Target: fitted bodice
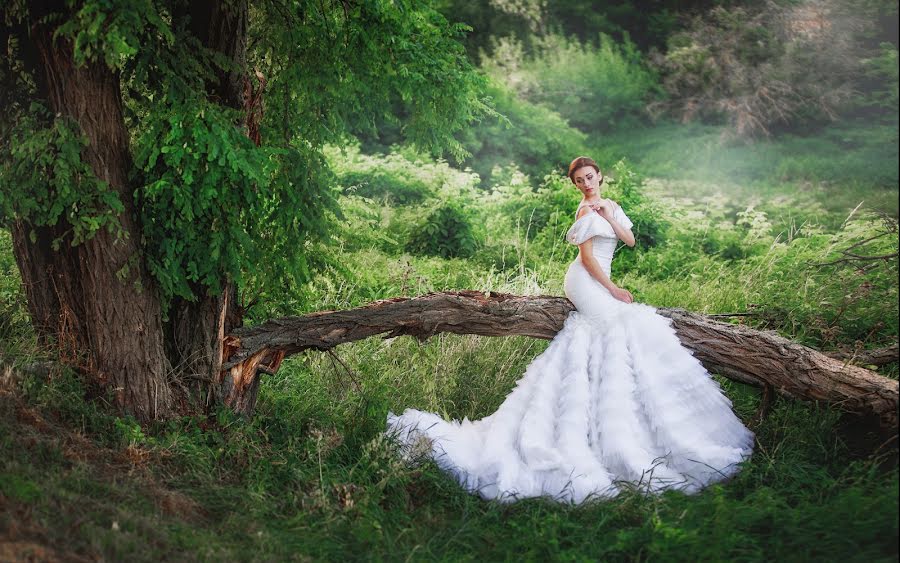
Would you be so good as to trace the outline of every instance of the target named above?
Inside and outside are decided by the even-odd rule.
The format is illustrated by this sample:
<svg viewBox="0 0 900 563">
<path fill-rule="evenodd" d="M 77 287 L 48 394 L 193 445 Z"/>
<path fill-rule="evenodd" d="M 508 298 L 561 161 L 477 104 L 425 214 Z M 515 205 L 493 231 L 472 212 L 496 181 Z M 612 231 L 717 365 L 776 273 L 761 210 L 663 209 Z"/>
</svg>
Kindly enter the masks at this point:
<svg viewBox="0 0 900 563">
<path fill-rule="evenodd" d="M 618 243 L 618 239 L 599 235 L 592 238 L 592 254 L 598 262 L 605 273 L 610 276 L 611 268 L 611 263 Z"/>
<path fill-rule="evenodd" d="M 619 239 L 610 222 L 594 211 L 590 211 L 575 221 L 567 233 L 566 238 L 572 244 L 579 245 L 590 238 L 592 240 L 591 251 L 601 268 L 606 274 L 610 275 L 612 261 Z M 629 229 L 634 225 L 617 204 L 615 205 L 614 218 L 621 226 Z M 581 261 L 577 257 L 575 261 Z"/>
</svg>

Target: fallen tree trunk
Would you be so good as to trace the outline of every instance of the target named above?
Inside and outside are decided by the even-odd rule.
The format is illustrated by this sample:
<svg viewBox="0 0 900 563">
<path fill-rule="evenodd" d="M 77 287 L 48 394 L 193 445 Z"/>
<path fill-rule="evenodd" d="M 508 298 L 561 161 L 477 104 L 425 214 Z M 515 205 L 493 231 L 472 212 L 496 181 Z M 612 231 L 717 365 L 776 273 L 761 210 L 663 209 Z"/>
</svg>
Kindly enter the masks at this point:
<svg viewBox="0 0 900 563">
<path fill-rule="evenodd" d="M 490 336 L 520 335 L 552 340 L 574 307 L 566 298 L 546 296 L 519 296 L 471 291 L 430 293 L 421 297 L 380 300 L 356 309 L 322 312 L 273 320 L 257 326 L 239 329 L 226 337 L 223 367 L 229 374 L 234 387 L 229 395 L 240 412 L 251 412 L 260 372 L 274 372 L 285 357 L 307 349 L 327 350 L 341 344 L 383 334 L 387 337 L 410 335 L 422 340 L 441 332 Z M 673 320 L 673 326 L 682 342 L 709 369 L 737 381 L 760 386 L 770 386 L 784 395 L 799 399 L 823 401 L 854 414 L 877 417 L 883 430 L 896 433 L 898 422 L 898 382 L 866 369 L 835 359 L 769 331 L 762 331 L 712 320 L 705 316 L 676 309 L 659 308 L 658 313 Z"/>
<path fill-rule="evenodd" d="M 865 366 L 873 365 L 876 366 L 881 366 L 900 361 L 900 346 L 894 344 L 886 347 L 872 350 L 864 350 L 854 353 L 832 352 L 825 353 L 830 357 L 844 361 L 848 361 L 856 365 Z"/>
</svg>

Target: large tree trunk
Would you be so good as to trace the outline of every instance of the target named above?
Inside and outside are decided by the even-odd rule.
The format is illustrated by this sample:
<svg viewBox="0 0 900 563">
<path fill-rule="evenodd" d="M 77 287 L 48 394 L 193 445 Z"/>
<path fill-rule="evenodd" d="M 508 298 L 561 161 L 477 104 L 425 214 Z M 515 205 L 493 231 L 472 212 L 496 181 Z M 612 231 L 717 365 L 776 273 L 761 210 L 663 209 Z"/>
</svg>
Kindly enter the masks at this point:
<svg viewBox="0 0 900 563">
<path fill-rule="evenodd" d="M 127 134 L 123 120 L 118 76 L 101 62 L 76 67 L 71 44 L 63 39 L 54 40 L 52 24 L 38 23 L 31 29 L 31 38 L 38 54 L 44 96 L 54 112 L 73 119 L 89 142 L 81 157 L 98 177 L 116 191 L 126 210 L 118 216 L 121 233 L 111 233 L 102 228 L 88 241 L 73 247 L 64 222 L 49 228 L 36 228 L 23 222 L 16 223 L 13 228 L 14 248 L 36 330 L 45 339 L 53 339 L 82 354 L 76 361 L 98 384 L 112 384 L 119 407 L 144 422 L 169 414 L 173 407 L 173 394 L 167 379 L 169 364 L 164 352 L 160 308 L 153 281 L 145 270 L 138 245 L 140 230 L 134 217 L 133 189 L 127 178 L 131 165 Z M 51 242 L 63 234 L 59 251 L 52 250 Z M 41 14 L 33 14 L 38 22 Z"/>
<path fill-rule="evenodd" d="M 231 68 L 217 69 L 216 75 L 207 85 L 207 94 L 215 102 L 234 109 L 241 109 L 244 104 L 244 86 L 247 75 L 246 66 L 246 55 L 249 9 L 247 0 L 190 0 L 186 6 L 190 20 L 190 30 L 205 47 L 217 53 L 230 62 Z"/>
<path fill-rule="evenodd" d="M 228 391 L 220 377 L 223 352 L 222 345 L 224 336 L 242 324 L 242 311 L 238 302 L 237 288 L 231 280 L 222 279 L 223 291 L 220 295 L 209 295 L 201 284 L 192 284 L 195 300 L 175 298 L 170 307 L 167 329 L 169 355 L 181 379 L 198 382 L 193 387 L 206 390 L 206 406 L 229 401 Z M 243 92 L 246 74 L 245 68 L 248 7 L 246 0 L 197 0 L 177 4 L 176 18 L 190 18 L 189 28 L 205 47 L 220 54 L 231 63 L 232 68 L 218 69 L 214 78 L 206 85 L 208 97 L 215 102 L 233 109 L 243 109 L 244 103 Z"/>
<path fill-rule="evenodd" d="M 38 87 L 38 95 L 56 112 L 74 118 L 90 142 L 83 156 L 99 178 L 117 190 L 126 210 L 120 217 L 122 237 L 101 230 L 91 241 L 70 248 L 69 225 L 63 221 L 52 227 L 39 227 L 20 220 L 12 225 L 15 254 L 22 276 L 33 324 L 42 343 L 59 346 L 62 357 L 80 366 L 102 384 L 112 384 L 123 409 L 144 421 L 170 414 L 176 398 L 167 377 L 180 382 L 180 390 L 193 389 L 193 398 L 202 393 L 208 405 L 221 402 L 245 404 L 245 411 L 251 410 L 256 395 L 233 397 L 229 378 L 220 378 L 224 335 L 243 323 L 235 283 L 223 278 L 223 292 L 212 296 L 198 283 L 193 287 L 197 300 L 173 299 L 164 331 L 154 283 L 146 271 L 139 250 L 140 232 L 127 175 L 131 165 L 117 75 L 100 62 L 90 62 L 76 69 L 71 45 L 62 40 L 53 41 L 51 24 L 35 24 L 27 34 L 20 26 L 15 34 L 32 38 L 22 48 Z M 190 17 L 190 29 L 204 45 L 232 62 L 207 83 L 207 95 L 216 102 L 238 110 L 244 109 L 246 38 L 249 12 L 247 0 L 205 0 L 176 3 L 176 18 Z M 63 2 L 36 3 L 30 12 L 34 22 L 54 12 L 65 13 Z M 62 239 L 61 251 L 52 250 L 51 241 Z M 116 279 L 121 272 L 128 272 L 123 280 Z"/>
<path fill-rule="evenodd" d="M 17 220 L 12 224 L 11 233 L 14 247 L 13 251 L 23 282 L 23 287 L 32 324 L 39 341 L 44 346 L 62 345 L 63 341 L 57 335 L 64 330 L 61 324 L 68 315 L 64 316 L 62 312 L 63 305 L 54 279 L 61 274 L 56 270 L 64 258 L 51 249 L 50 242 L 57 237 L 56 229 L 40 226 L 35 226 L 21 220 Z M 35 235 L 35 243 L 31 242 L 30 237 L 33 231 Z M 83 315 L 75 315 L 76 319 Z"/>
<path fill-rule="evenodd" d="M 57 257 L 49 242 L 63 235 L 65 229 L 60 226 L 50 227 L 33 225 L 22 220 L 14 220 L 10 227 L 14 248 L 13 252 L 23 280 L 28 280 L 23 286 L 31 320 L 40 343 L 45 346 L 56 345 L 55 336 L 59 330 L 62 317 L 59 293 L 54 282 L 55 266 L 63 257 Z M 29 36 L 28 27 L 25 22 L 13 22 L 7 26 L 0 26 L 0 47 L 5 53 L 10 38 L 15 37 L 25 66 L 30 70 L 36 88 L 46 103 L 48 89 L 41 70 L 40 57 L 34 43 L 25 39 Z M 15 106 L 15 89 L 0 89 L 0 97 L 5 109 Z M 13 73 L 12 61 L 2 60 L 4 76 L 10 77 Z M 30 242 L 33 233 L 35 242 Z"/>
<path fill-rule="evenodd" d="M 260 372 L 275 371 L 284 357 L 307 349 L 326 350 L 341 344 L 385 333 L 389 336 L 410 335 L 424 339 L 441 332 L 495 336 L 523 335 L 550 340 L 555 336 L 574 307 L 567 299 L 560 297 L 523 297 L 505 294 L 460 291 L 431 294 L 416 298 L 400 298 L 378 301 L 363 307 L 344 311 L 331 311 L 273 320 L 254 327 L 237 330 L 226 339 L 227 359 L 223 365 L 236 385 L 256 388 Z M 869 370 L 842 362 L 770 332 L 714 321 L 704 316 L 675 309 L 658 309 L 658 313 L 671 319 L 681 341 L 708 368 L 737 381 L 771 387 L 792 398 L 824 401 L 851 413 L 877 417 L 882 427 L 893 434 L 898 432 L 898 382 L 881 376 Z"/>
</svg>

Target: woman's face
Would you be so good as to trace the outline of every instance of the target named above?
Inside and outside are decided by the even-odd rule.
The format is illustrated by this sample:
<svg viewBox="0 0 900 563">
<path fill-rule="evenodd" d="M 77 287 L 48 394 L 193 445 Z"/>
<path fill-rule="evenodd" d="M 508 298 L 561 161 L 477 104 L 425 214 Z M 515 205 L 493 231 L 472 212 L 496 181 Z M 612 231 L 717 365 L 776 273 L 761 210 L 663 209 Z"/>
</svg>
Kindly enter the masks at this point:
<svg viewBox="0 0 900 563">
<path fill-rule="evenodd" d="M 591 166 L 586 166 L 576 170 L 572 177 L 576 186 L 582 193 L 585 198 L 591 198 L 599 196 L 600 192 L 600 182 L 602 178 L 601 174 Z"/>
</svg>

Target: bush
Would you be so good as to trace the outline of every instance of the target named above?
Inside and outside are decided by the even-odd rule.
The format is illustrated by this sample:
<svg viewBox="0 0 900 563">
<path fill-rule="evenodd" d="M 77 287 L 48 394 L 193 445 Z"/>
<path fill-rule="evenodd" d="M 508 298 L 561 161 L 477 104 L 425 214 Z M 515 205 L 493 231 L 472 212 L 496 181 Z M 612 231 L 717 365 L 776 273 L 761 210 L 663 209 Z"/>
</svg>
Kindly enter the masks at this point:
<svg viewBox="0 0 900 563">
<path fill-rule="evenodd" d="M 866 68 L 866 76 L 869 82 L 868 94 L 864 96 L 861 102 L 864 106 L 880 108 L 893 112 L 896 116 L 897 109 L 900 102 L 900 68 L 898 68 L 898 50 L 896 46 L 888 42 L 881 42 L 880 51 L 874 56 L 864 61 Z"/>
<path fill-rule="evenodd" d="M 358 146 L 351 146 L 342 150 L 335 147 L 329 148 L 326 152 L 329 162 L 345 192 L 393 205 L 405 205 L 423 202 L 449 190 L 468 189 L 478 183 L 479 178 L 473 173 L 452 168 L 444 160 L 436 160 L 408 149 L 400 150 L 396 148 L 386 155 L 372 154 L 362 154 Z"/>
<path fill-rule="evenodd" d="M 460 201 L 448 200 L 442 202 L 427 215 L 422 223 L 412 229 L 407 245 L 407 250 L 412 253 L 439 256 L 444 258 L 461 257 L 468 257 L 475 253 L 476 241 L 468 211 Z"/>
<path fill-rule="evenodd" d="M 571 127 L 556 111 L 518 99 L 512 91 L 494 81 L 487 91 L 496 109 L 505 119 L 497 120 L 489 119 L 467 130 L 459 136 L 463 147 L 473 155 L 469 161 L 473 169 L 482 179 L 483 188 L 500 180 L 491 174 L 514 164 L 530 178 L 542 178 L 547 174 L 563 170 L 574 157 L 585 152 L 587 135 Z"/>
<path fill-rule="evenodd" d="M 667 226 L 658 207 L 650 200 L 645 197 L 643 191 L 644 178 L 629 164 L 624 160 L 620 160 L 613 165 L 609 174 L 609 184 L 603 191 L 603 196 L 617 201 L 626 212 L 634 224 L 632 228 L 636 239 L 636 247 L 644 249 L 648 249 L 662 244 L 665 239 L 665 231 Z"/>
<path fill-rule="evenodd" d="M 653 104 L 653 111 L 671 112 L 684 121 L 699 118 L 714 121 L 725 119 L 732 134 L 741 137 L 767 136 L 780 129 L 799 126 L 808 127 L 837 119 L 839 115 L 853 112 L 864 106 L 889 102 L 892 90 L 896 91 L 896 48 L 874 52 L 869 44 L 881 15 L 877 1 L 802 0 L 798 2 L 780 3 L 773 2 L 731 7 L 717 6 L 704 15 L 695 17 L 687 30 L 670 36 L 666 54 L 653 53 L 650 58 L 663 77 L 663 85 L 670 99 Z M 886 110 L 896 115 L 896 103 Z M 896 18 L 896 6 L 887 9 Z"/>
<path fill-rule="evenodd" d="M 6 353 L 12 352 L 20 345 L 25 343 L 31 335 L 31 326 L 28 314 L 25 296 L 22 291 L 21 280 L 13 253 L 13 244 L 10 232 L 4 229 L 0 229 L 0 359 Z"/>
<path fill-rule="evenodd" d="M 559 215 L 572 217 L 580 197 L 578 192 L 566 177 L 555 174 L 547 175 L 539 187 L 533 188 L 518 174 L 513 166 L 505 169 L 503 175 L 511 178 L 510 182 L 493 186 L 489 200 L 496 208 L 496 212 L 509 220 L 512 224 L 524 229 L 526 238 L 532 240 L 549 225 L 555 222 L 554 219 Z"/>
<path fill-rule="evenodd" d="M 573 126 L 584 132 L 599 132 L 643 119 L 645 103 L 659 93 L 655 75 L 644 64 L 641 53 L 627 38 L 620 45 L 606 34 L 600 34 L 597 45 L 557 35 L 547 35 L 538 42 L 536 57 L 525 57 L 523 47 L 515 39 L 505 38 L 498 42 L 492 58 L 484 57 L 483 67 L 496 79 L 504 81 L 520 98 L 556 111 Z"/>
</svg>

